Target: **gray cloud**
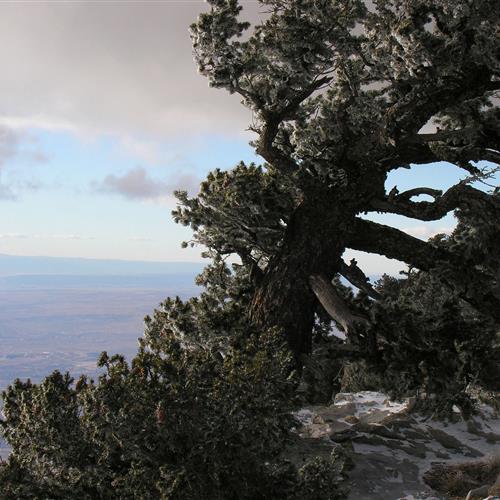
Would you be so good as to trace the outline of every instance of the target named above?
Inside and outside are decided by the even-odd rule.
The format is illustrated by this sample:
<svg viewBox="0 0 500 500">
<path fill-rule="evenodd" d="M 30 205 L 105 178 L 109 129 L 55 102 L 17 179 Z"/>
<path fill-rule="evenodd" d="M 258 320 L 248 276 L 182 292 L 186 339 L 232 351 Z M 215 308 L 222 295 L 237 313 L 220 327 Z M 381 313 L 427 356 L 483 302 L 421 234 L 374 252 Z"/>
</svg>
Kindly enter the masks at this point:
<svg viewBox="0 0 500 500">
<path fill-rule="evenodd" d="M 29 134 L 23 131 L 0 124 L 0 168 L 6 164 L 10 160 L 19 154 L 30 163 L 46 163 L 49 158 L 47 154 L 38 148 L 38 140 Z"/>
<path fill-rule="evenodd" d="M 32 179 L 30 180 L 24 181 L 20 183 L 19 184 L 22 190 L 24 190 L 34 192 L 41 190 L 42 188 L 46 188 L 47 186 L 40 181 L 36 179 Z"/>
<path fill-rule="evenodd" d="M 2 182 L 2 170 L 1 172 L 2 167 L 1 156 L 0 157 L 0 201 L 10 200 L 14 200 L 17 198 L 11 186 Z"/>
<path fill-rule="evenodd" d="M 39 189 L 41 185 L 37 180 L 18 182 L 12 181 L 8 183 L 2 182 L 2 176 L 12 159 L 19 156 L 23 160 L 29 163 L 45 163 L 48 159 L 47 155 L 42 151 L 37 148 L 37 141 L 26 132 L 14 129 L 0 124 L 0 200 L 13 200 L 17 199 L 16 191 L 30 190 L 34 191 Z"/>
<path fill-rule="evenodd" d="M 16 155 L 18 151 L 20 139 L 20 134 L 17 132 L 5 126 L 0 125 L 0 168 L 10 159 Z"/>
<path fill-rule="evenodd" d="M 125 174 L 121 176 L 111 175 L 106 176 L 102 183 L 96 185 L 99 191 L 110 192 L 119 194 L 127 198 L 136 199 L 149 199 L 156 198 L 166 193 L 166 184 L 160 181 L 156 181 L 149 177 L 145 169 L 140 166 L 129 171 Z"/>
<path fill-rule="evenodd" d="M 200 184 L 200 178 L 196 176 L 192 175 L 188 173 L 178 173 L 166 184 L 171 194 L 174 190 L 178 190 L 187 191 L 191 195 L 197 194 L 199 190 Z"/>
<path fill-rule="evenodd" d="M 0 181 L 0 200 L 16 200 L 17 198 L 11 187 L 9 185 L 3 184 Z"/>
<path fill-rule="evenodd" d="M 200 183 L 198 178 L 189 174 L 183 173 L 174 176 L 169 180 L 164 181 L 152 178 L 143 167 L 137 167 L 121 175 L 108 175 L 100 182 L 94 182 L 90 188 L 97 191 L 118 194 L 126 198 L 140 200 L 149 200 L 163 198 L 172 195 L 174 190 L 185 190 L 192 194 L 197 192 Z"/>
<path fill-rule="evenodd" d="M 7 127 L 4 126 L 0 126 L 0 200 L 14 200 L 16 197 L 10 186 L 2 182 L 1 177 L 1 170 L 9 159 L 10 159 L 16 155 L 18 148 L 19 139 L 18 134 Z"/>
<path fill-rule="evenodd" d="M 221 90 L 209 89 L 205 78 L 198 75 L 192 56 L 188 27 L 207 6 L 204 2 L 171 1 L 162 3 L 120 2 L 5 2 L 0 4 L 0 63 L 3 75 L 0 84 L 0 94 L 7 96 L 0 111 L 0 122 L 16 126 L 27 126 L 125 134 L 144 133 L 164 138 L 175 134 L 242 131 L 250 122 L 250 115 L 239 103 L 239 99 Z M 258 17 L 258 3 L 243 2 L 251 19 Z"/>
</svg>

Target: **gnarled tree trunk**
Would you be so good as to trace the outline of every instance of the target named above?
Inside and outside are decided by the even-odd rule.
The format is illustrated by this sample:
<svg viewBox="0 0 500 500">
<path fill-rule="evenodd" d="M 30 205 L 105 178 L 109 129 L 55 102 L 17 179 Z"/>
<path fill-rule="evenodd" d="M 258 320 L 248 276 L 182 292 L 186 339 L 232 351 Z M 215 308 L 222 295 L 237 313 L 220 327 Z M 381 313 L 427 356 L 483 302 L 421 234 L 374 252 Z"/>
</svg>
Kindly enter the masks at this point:
<svg viewBox="0 0 500 500">
<path fill-rule="evenodd" d="M 326 203 L 318 203 L 318 197 L 310 202 L 306 200 L 296 209 L 287 228 L 282 248 L 270 262 L 262 280 L 256 291 L 251 305 L 250 318 L 261 327 L 277 327 L 282 330 L 297 360 L 303 355 L 311 352 L 314 315 L 318 302 L 310 283 L 310 276 L 321 274 L 331 279 L 338 272 L 344 247 L 344 236 L 348 222 L 353 216 L 339 209 L 337 203 L 334 209 Z"/>
</svg>

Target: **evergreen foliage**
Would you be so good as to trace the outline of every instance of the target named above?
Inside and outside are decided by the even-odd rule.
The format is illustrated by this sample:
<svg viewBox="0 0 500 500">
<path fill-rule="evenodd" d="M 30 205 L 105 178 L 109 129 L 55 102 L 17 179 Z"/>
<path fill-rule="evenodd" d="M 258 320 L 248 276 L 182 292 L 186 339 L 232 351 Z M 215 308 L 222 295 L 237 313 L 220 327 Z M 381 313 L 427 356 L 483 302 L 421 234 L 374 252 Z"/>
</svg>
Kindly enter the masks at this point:
<svg viewBox="0 0 500 500">
<path fill-rule="evenodd" d="M 13 448 L 8 463 L 0 464 L 1 499 L 47 498 L 118 499 L 130 498 L 147 499 L 163 498 L 176 499 L 335 499 L 342 461 L 338 461 L 335 468 L 320 460 L 307 463 L 299 470 L 281 456 L 294 421 L 290 414 L 295 378 L 291 368 L 292 358 L 282 339 L 273 332 L 250 336 L 222 354 L 206 348 L 185 345 L 172 332 L 164 311 L 157 311 L 150 321 L 139 351 L 129 366 L 121 356 L 100 355 L 99 364 L 104 372 L 96 383 L 82 376 L 75 384 L 70 376 L 55 372 L 38 385 L 17 381 L 3 394 L 5 419 L 1 430 Z"/>
<path fill-rule="evenodd" d="M 378 386 L 396 398 L 415 394 L 420 397 L 420 408 L 443 416 L 450 415 L 454 404 L 467 414 L 473 411 L 472 389 L 480 387 L 485 390 L 500 391 L 500 328 L 489 317 L 479 313 L 461 298 L 457 289 L 444 285 L 442 280 L 433 273 L 411 269 L 404 278 L 398 279 L 386 275 L 377 284 L 377 289 L 385 299 L 381 302 L 368 304 L 369 313 L 374 317 L 374 335 L 376 339 L 376 349 L 365 351 L 365 361 L 356 366 L 358 372 L 367 374 L 364 382 L 360 380 L 360 373 L 354 374 L 361 385 L 356 388 L 354 380 L 349 380 L 350 389 L 373 389 L 373 382 L 377 380 Z M 498 221 L 485 220 L 484 216 L 474 216 L 466 212 L 457 212 L 458 225 L 451 235 L 438 235 L 432 239 L 432 244 L 441 247 L 451 248 L 465 259 L 467 254 L 476 258 L 482 272 L 497 276 L 500 269 L 499 255 L 492 250 L 499 235 Z"/>
</svg>

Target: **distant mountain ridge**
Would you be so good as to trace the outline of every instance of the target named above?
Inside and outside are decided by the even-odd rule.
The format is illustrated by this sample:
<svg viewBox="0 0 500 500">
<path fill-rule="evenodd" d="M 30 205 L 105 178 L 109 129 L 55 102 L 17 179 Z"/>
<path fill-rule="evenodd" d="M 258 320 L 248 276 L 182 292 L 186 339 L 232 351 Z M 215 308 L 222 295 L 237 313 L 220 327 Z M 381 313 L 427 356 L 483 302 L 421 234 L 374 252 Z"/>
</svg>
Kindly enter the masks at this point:
<svg viewBox="0 0 500 500">
<path fill-rule="evenodd" d="M 32 256 L 20 256 L 0 254 L 0 276 L 27 275 L 107 275 L 121 275 L 125 276 L 138 275 L 196 274 L 202 270 L 205 264 L 196 262 L 162 262 L 97 259 Z"/>
</svg>

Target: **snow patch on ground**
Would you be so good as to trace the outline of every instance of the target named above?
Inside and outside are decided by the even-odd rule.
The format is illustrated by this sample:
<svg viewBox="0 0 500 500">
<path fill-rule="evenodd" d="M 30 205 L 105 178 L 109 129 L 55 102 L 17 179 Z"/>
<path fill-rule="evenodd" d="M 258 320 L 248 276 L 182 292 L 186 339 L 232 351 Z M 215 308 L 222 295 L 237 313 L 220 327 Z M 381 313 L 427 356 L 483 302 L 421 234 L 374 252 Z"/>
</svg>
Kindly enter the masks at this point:
<svg viewBox="0 0 500 500">
<path fill-rule="evenodd" d="M 332 405 L 303 408 L 294 414 L 302 425 L 295 431 L 308 442 L 317 442 L 320 447 L 341 445 L 351 453 L 355 466 L 349 475 L 353 486 L 348 500 L 440 500 L 440 496 L 432 492 L 422 480 L 422 475 L 436 462 L 455 463 L 479 459 L 498 454 L 500 449 L 500 419 L 493 409 L 485 405 L 480 406 L 480 414 L 464 422 L 457 413 L 457 421 L 445 423 L 433 420 L 411 413 L 415 400 L 391 401 L 384 393 L 369 391 L 354 393 L 338 393 Z"/>
<path fill-rule="evenodd" d="M 301 409 L 293 414 L 295 418 L 299 421 L 301 425 L 306 426 L 312 424 L 312 420 L 314 416 L 314 414 L 310 409 L 304 408 L 305 409 Z"/>
<path fill-rule="evenodd" d="M 367 414 L 373 414 L 382 412 L 389 414 L 400 413 L 404 411 L 408 411 L 411 408 L 412 404 L 410 400 L 406 399 L 400 402 L 391 401 L 388 396 L 382 393 L 373 391 L 362 391 L 355 393 L 337 393 L 334 400 L 334 405 L 341 406 L 350 403 L 354 403 L 356 406 L 356 416 Z"/>
</svg>

